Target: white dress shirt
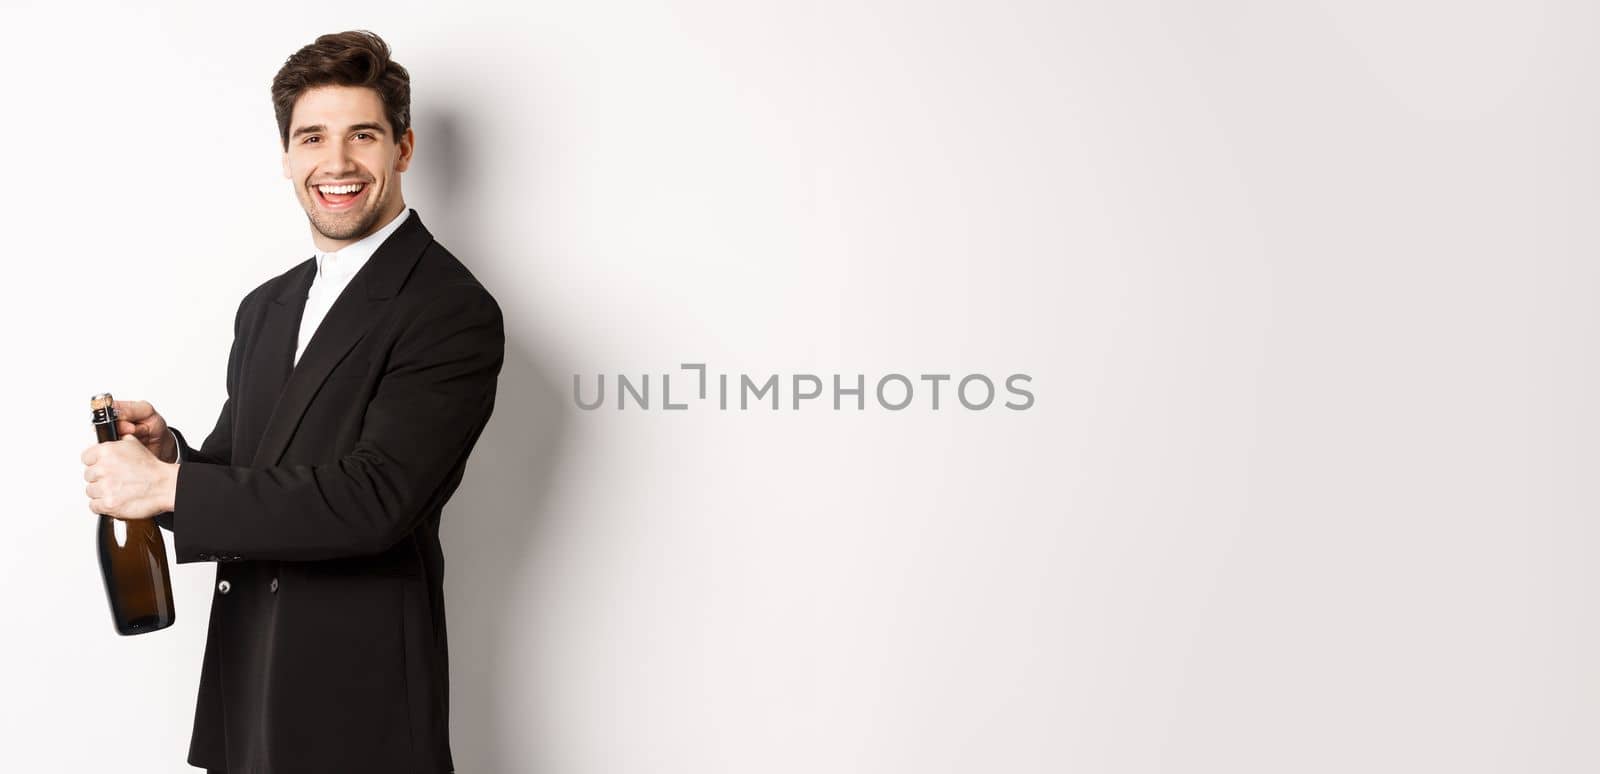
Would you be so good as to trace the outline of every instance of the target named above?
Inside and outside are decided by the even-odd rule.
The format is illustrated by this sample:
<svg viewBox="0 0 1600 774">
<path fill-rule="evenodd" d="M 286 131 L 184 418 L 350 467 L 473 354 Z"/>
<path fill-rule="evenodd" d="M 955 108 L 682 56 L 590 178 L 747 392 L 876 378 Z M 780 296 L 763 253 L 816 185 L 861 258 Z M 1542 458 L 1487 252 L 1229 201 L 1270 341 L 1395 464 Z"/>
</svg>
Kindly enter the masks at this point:
<svg viewBox="0 0 1600 774">
<path fill-rule="evenodd" d="M 331 307 L 356 273 L 371 257 L 382 243 L 402 224 L 412 210 L 406 207 L 402 212 L 381 228 L 356 242 L 336 251 L 325 252 L 313 246 L 317 264 L 317 271 L 309 291 L 303 312 L 293 361 L 296 366 L 303 351 Z M 182 462 L 181 444 L 177 462 Z"/>
<path fill-rule="evenodd" d="M 300 324 L 297 345 L 293 361 L 296 366 L 302 353 L 329 310 L 355 274 L 407 217 L 411 210 L 406 208 L 384 226 L 360 240 L 337 251 L 329 252 L 314 249 L 317 262 L 317 271 L 309 291 Z"/>
</svg>

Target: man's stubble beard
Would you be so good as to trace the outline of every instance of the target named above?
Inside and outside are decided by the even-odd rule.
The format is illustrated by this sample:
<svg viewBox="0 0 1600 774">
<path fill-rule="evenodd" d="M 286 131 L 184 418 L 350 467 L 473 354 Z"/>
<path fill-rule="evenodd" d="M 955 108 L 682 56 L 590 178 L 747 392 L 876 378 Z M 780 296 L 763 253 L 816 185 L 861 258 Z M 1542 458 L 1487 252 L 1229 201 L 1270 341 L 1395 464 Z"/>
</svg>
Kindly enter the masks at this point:
<svg viewBox="0 0 1600 774">
<path fill-rule="evenodd" d="M 305 208 L 309 219 L 313 227 L 324 236 L 330 239 L 343 241 L 356 239 L 370 232 L 384 209 L 383 202 L 377 202 L 371 206 L 356 219 L 352 220 L 341 216 L 333 216 L 321 210 L 315 200 L 316 193 L 308 191 L 307 196 L 312 198 L 305 202 Z"/>
</svg>

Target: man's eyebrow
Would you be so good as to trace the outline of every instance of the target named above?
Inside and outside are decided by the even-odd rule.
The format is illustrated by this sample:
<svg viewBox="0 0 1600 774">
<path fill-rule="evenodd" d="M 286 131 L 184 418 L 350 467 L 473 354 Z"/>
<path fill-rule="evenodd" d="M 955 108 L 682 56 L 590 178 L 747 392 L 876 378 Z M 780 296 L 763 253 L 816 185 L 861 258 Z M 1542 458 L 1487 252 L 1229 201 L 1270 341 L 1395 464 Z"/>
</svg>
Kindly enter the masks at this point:
<svg viewBox="0 0 1600 774">
<path fill-rule="evenodd" d="M 348 131 L 366 131 L 384 135 L 384 128 L 382 124 L 376 123 L 362 123 L 349 126 Z M 303 126 L 298 128 L 293 131 L 292 137 L 298 137 L 305 134 L 324 132 L 328 129 L 324 125 L 319 124 L 317 125 Z"/>
</svg>

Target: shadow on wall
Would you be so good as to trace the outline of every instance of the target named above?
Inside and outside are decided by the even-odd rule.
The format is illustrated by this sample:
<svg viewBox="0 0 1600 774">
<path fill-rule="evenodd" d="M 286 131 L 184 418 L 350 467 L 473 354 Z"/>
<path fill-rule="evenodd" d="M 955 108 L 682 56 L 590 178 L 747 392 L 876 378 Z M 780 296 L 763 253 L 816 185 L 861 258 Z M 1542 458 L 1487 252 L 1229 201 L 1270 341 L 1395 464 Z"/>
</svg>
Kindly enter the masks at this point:
<svg viewBox="0 0 1600 774">
<path fill-rule="evenodd" d="M 560 380 L 512 330 L 516 301 L 495 279 L 498 269 L 521 256 L 490 252 L 489 246 L 508 242 L 491 238 L 495 224 L 483 221 L 474 189 L 481 159 L 472 157 L 471 112 L 460 105 L 416 116 L 418 158 L 429 174 L 412 193 L 418 210 L 440 242 L 467 266 L 497 299 L 508 320 L 505 359 L 499 378 L 494 413 L 471 455 L 461 486 L 444 508 L 441 535 L 446 564 L 445 587 L 451 694 L 451 747 L 456 770 L 464 772 L 533 772 L 536 761 L 520 760 L 522 750 L 543 748 L 530 715 L 508 709 L 528 699 L 508 694 L 528 689 L 526 676 L 537 659 L 519 630 L 534 618 L 533 562 L 554 527 L 547 500 L 567 430 Z"/>
</svg>

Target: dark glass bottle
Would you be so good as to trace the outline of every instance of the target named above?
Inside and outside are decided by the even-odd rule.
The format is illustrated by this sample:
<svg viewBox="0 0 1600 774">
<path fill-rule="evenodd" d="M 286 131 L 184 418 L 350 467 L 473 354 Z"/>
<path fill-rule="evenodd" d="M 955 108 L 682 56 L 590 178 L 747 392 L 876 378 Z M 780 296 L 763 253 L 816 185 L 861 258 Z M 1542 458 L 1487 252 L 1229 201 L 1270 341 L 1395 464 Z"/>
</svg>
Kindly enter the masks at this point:
<svg viewBox="0 0 1600 774">
<path fill-rule="evenodd" d="M 120 635 L 131 635 L 152 632 L 168 627 L 175 621 L 175 610 L 164 541 L 159 525 L 152 519 L 122 520 L 126 539 L 119 545 L 116 534 L 116 518 L 101 514 L 99 518 L 96 537 L 100 563 L 115 627 Z M 112 396 L 107 392 L 91 398 L 93 421 L 99 442 L 119 440 Z"/>
</svg>

